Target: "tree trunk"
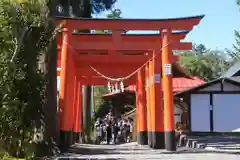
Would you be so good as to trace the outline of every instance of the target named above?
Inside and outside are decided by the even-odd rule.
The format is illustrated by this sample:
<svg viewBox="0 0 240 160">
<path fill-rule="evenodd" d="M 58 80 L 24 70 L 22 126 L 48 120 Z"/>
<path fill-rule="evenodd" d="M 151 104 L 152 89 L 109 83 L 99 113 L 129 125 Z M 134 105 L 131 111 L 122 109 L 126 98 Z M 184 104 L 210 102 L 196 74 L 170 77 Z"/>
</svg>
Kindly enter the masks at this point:
<svg viewBox="0 0 240 160">
<path fill-rule="evenodd" d="M 45 75 L 47 80 L 46 91 L 46 96 L 47 100 L 46 107 L 46 116 L 48 124 L 48 130 L 50 137 L 54 137 L 58 138 L 54 140 L 58 141 L 59 136 L 58 131 L 59 133 L 59 128 L 57 128 L 58 126 L 56 122 L 57 122 L 57 72 L 56 68 L 57 64 L 57 52 L 56 47 L 57 49 L 56 40 L 54 40 L 51 45 L 47 53 L 46 52 L 45 61 L 46 66 L 45 69 Z M 55 28 L 55 27 L 53 22 L 49 22 L 52 27 Z"/>
<path fill-rule="evenodd" d="M 57 123 L 57 43 L 55 38 L 53 38 L 49 45 L 46 51 L 41 58 L 41 60 L 43 63 L 42 68 L 41 68 L 44 72 L 45 77 L 46 81 L 46 93 L 45 91 L 46 98 L 46 102 L 44 108 L 45 117 L 47 124 L 45 130 L 46 128 L 45 134 L 45 138 L 50 138 L 49 140 L 57 142 L 59 141 L 59 129 Z M 47 29 L 50 33 L 49 37 L 51 37 L 52 38 L 56 27 L 54 19 L 55 10 L 56 6 L 56 1 L 54 0 L 49 0 L 48 6 L 49 12 L 47 16 L 47 21 L 46 25 Z"/>
</svg>

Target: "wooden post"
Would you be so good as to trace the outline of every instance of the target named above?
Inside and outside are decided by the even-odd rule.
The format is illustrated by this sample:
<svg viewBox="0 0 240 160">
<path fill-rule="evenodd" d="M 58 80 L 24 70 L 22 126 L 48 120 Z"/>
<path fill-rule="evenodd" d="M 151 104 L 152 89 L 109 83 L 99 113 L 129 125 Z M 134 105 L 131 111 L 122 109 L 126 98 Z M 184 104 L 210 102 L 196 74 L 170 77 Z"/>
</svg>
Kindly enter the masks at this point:
<svg viewBox="0 0 240 160">
<path fill-rule="evenodd" d="M 145 68 L 146 80 L 146 99 L 147 103 L 146 101 L 147 109 L 147 123 L 148 139 L 148 144 L 151 148 L 152 144 L 151 128 L 151 104 L 150 89 L 150 82 L 149 67 L 150 64 L 148 64 L 150 63 L 146 64 Z"/>
<path fill-rule="evenodd" d="M 69 122 L 68 118 L 70 114 L 70 112 L 68 109 L 67 98 L 69 97 L 68 92 L 68 84 L 70 83 L 69 78 L 69 72 L 67 72 L 67 69 L 69 65 L 69 61 L 70 57 L 69 53 L 70 51 L 70 46 L 67 44 L 71 43 L 71 30 L 69 30 L 66 28 L 64 28 L 63 33 L 63 40 L 61 52 L 61 65 L 60 80 L 59 99 L 59 113 L 60 137 L 60 146 L 64 148 L 66 148 L 65 147 L 67 143 L 67 133 L 69 130 L 70 129 L 68 123 Z"/>
<path fill-rule="evenodd" d="M 75 117 L 74 123 L 75 121 L 74 125 L 74 129 L 73 130 L 75 138 L 75 143 L 78 142 L 76 143 L 80 142 L 80 136 L 82 119 L 81 115 L 82 109 L 82 92 L 80 79 L 77 76 L 76 79 L 76 85 L 75 89 L 76 91 L 75 96 L 74 113 L 74 119 Z"/>
<path fill-rule="evenodd" d="M 150 60 L 149 63 L 149 95 L 150 115 L 151 115 L 149 121 L 150 119 L 151 127 L 150 133 L 151 135 L 151 140 L 150 138 L 151 144 L 150 142 L 151 146 L 149 147 L 153 147 L 153 131 L 154 127 L 153 129 L 154 125 L 153 119 L 154 109 L 153 111 L 155 104 L 155 100 L 154 85 L 154 71 L 153 60 Z"/>
<path fill-rule="evenodd" d="M 77 122 L 77 121 L 76 117 L 78 113 L 76 112 L 78 112 L 77 109 L 78 111 L 77 104 L 77 98 L 78 94 L 77 91 L 78 93 L 77 84 L 77 76 L 74 76 L 73 86 L 74 85 L 73 91 L 74 89 L 73 98 L 73 115 L 72 119 L 73 117 L 72 124 L 72 132 L 73 130 L 72 135 L 73 142 L 72 142 L 73 144 L 76 143 L 76 137 L 75 126 Z"/>
<path fill-rule="evenodd" d="M 78 101 L 79 111 L 79 116 L 78 114 L 79 118 L 78 117 L 79 121 L 78 120 L 79 124 L 77 125 L 78 127 L 77 131 L 78 129 L 79 131 L 78 137 L 79 137 L 78 141 L 79 143 L 82 142 L 82 136 L 83 128 L 82 130 L 83 126 L 82 128 L 83 121 L 82 118 L 83 120 L 82 112 L 83 114 L 82 109 L 83 111 L 82 106 L 83 106 L 82 93 L 82 87 L 80 79 L 79 79 L 78 83 L 79 87 L 79 97 Z"/>
<path fill-rule="evenodd" d="M 173 151 L 177 150 L 176 149 L 175 134 L 174 113 L 174 106 L 173 97 L 172 78 L 172 56 L 173 58 L 172 51 L 170 42 L 171 36 L 171 30 L 169 29 L 164 29 L 161 31 L 162 39 L 162 47 L 164 47 L 162 51 L 162 65 L 163 71 L 163 87 L 164 107 L 164 128 L 165 136 L 166 150 Z"/>
<path fill-rule="evenodd" d="M 137 115 L 136 119 L 137 123 L 137 140 L 138 144 L 142 145 L 146 145 L 148 144 L 147 127 L 147 119 L 146 110 L 147 112 L 146 105 L 146 94 L 144 86 L 145 82 L 144 71 L 144 69 L 141 69 L 137 74 L 136 92 L 136 111 Z"/>
<path fill-rule="evenodd" d="M 159 55 L 152 59 L 151 76 L 151 86 L 150 86 L 152 102 L 151 110 L 152 134 L 152 148 L 157 149 L 164 149 L 165 147 L 164 135 L 163 116 L 163 112 L 162 99 L 163 101 L 162 94 L 162 89 L 160 79 L 161 81 L 161 56 Z M 160 52 L 158 48 L 157 50 L 154 50 L 153 55 L 154 56 L 157 54 L 161 54 L 156 52 Z"/>
<path fill-rule="evenodd" d="M 70 54 L 69 65 L 68 71 L 69 70 L 72 72 L 69 72 L 69 83 L 67 85 L 69 86 L 68 89 L 67 107 L 70 113 L 68 117 L 68 125 L 69 129 L 68 134 L 68 144 L 71 145 L 74 143 L 74 135 L 73 131 L 74 123 L 74 98 L 75 94 L 74 91 L 76 83 L 75 75 L 75 69 L 73 61 L 73 57 L 72 57 L 71 53 L 67 53 Z"/>
</svg>

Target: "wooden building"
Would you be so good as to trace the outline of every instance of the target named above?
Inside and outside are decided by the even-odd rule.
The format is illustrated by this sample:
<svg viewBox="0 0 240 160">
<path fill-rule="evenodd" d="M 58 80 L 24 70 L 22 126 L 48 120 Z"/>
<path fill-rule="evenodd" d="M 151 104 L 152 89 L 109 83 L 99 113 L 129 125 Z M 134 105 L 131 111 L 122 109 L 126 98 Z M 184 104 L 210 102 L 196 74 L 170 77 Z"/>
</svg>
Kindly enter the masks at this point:
<svg viewBox="0 0 240 160">
<path fill-rule="evenodd" d="M 230 132 L 240 130 L 240 115 L 239 117 L 240 109 L 240 63 L 237 63 L 231 68 L 221 77 L 217 79 L 207 83 L 176 93 L 175 96 L 176 97 L 183 99 L 187 101 L 189 114 L 188 115 L 188 122 L 189 122 L 188 126 L 190 131 L 215 132 Z"/>
</svg>

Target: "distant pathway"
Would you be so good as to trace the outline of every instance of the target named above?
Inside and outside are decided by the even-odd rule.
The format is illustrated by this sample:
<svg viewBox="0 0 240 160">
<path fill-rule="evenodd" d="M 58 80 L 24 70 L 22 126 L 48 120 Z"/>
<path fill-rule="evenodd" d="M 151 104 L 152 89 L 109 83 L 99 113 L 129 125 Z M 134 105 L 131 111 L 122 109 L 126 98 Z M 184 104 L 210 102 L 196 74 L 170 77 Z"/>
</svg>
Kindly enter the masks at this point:
<svg viewBox="0 0 240 160">
<path fill-rule="evenodd" d="M 164 150 L 156 150 L 150 149 L 146 146 L 140 146 L 135 143 L 127 143 L 129 144 L 115 145 L 97 145 L 81 144 L 77 144 L 73 146 L 69 149 L 68 153 L 65 153 L 62 157 L 57 159 L 100 159 L 113 160 L 117 159 L 136 160 L 143 160 L 147 159 L 152 160 L 209 160 L 218 160 L 222 159 L 231 160 L 238 160 L 240 159 L 240 155 L 236 154 L 219 153 L 215 153 L 201 149 L 180 148 L 179 150 L 174 153 L 167 152 Z"/>
</svg>

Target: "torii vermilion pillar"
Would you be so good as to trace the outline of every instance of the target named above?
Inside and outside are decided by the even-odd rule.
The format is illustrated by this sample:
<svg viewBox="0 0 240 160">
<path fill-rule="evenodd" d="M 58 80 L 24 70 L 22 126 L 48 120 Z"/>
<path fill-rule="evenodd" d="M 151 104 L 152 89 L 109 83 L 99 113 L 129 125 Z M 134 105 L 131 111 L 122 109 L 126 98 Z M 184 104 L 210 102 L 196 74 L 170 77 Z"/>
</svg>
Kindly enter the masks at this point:
<svg viewBox="0 0 240 160">
<path fill-rule="evenodd" d="M 137 140 L 138 144 L 145 145 L 149 144 L 148 143 L 147 123 L 147 117 L 146 112 L 147 114 L 146 101 L 145 83 L 145 68 L 143 68 L 139 70 L 137 74 L 136 91 L 136 116 L 138 120 L 137 121 Z"/>
<path fill-rule="evenodd" d="M 149 68 L 149 64 L 150 62 L 146 64 L 145 67 L 145 85 L 146 101 L 146 105 L 147 111 L 146 115 L 143 115 L 147 117 L 146 120 L 147 118 L 147 133 L 148 133 L 147 135 L 148 143 L 145 144 L 147 144 L 151 147 L 152 146 L 152 142 L 151 131 L 150 133 L 151 129 L 151 124 L 152 126 L 151 119 L 151 107 L 150 98 L 151 100 L 150 93 L 150 79 Z"/>
<path fill-rule="evenodd" d="M 144 53 L 151 51 L 155 54 L 162 52 L 162 56 L 160 60 L 155 58 L 148 63 L 145 74 L 147 85 L 145 94 L 143 77 L 145 68 L 141 68 L 138 73 L 137 78 L 137 110 L 138 132 L 140 144 L 146 143 L 146 133 L 148 133 L 148 141 L 151 147 L 156 148 L 165 148 L 171 151 L 176 150 L 175 141 L 175 130 L 172 85 L 172 74 L 171 67 L 173 60 L 172 49 L 176 48 L 184 50 L 183 48 L 176 47 L 175 41 L 179 43 L 179 39 L 173 36 L 172 31 L 177 30 L 191 30 L 193 26 L 198 24 L 203 16 L 190 17 L 176 19 L 154 20 L 134 20 L 124 19 L 120 20 L 102 19 L 64 19 L 65 27 L 62 38 L 61 61 L 60 88 L 59 95 L 60 99 L 59 103 L 60 109 L 60 125 L 61 133 L 72 132 L 79 132 L 78 123 L 77 121 L 81 119 L 81 115 L 74 112 L 80 112 L 79 103 L 81 102 L 78 97 L 80 93 L 76 87 L 87 84 L 98 85 L 104 83 L 106 86 L 106 80 L 102 81 L 89 71 L 83 71 L 89 69 L 89 65 L 95 66 L 96 68 L 105 70 L 108 74 L 107 76 L 119 76 L 118 74 L 122 74 L 126 73 L 119 70 L 119 69 L 130 71 L 137 66 L 141 66 L 144 61 L 150 58 L 144 54 L 138 55 L 122 55 L 116 53 L 127 52 L 140 52 Z M 121 35 L 119 30 L 161 30 L 161 34 L 153 37 L 148 37 L 148 40 L 135 36 Z M 89 29 L 102 30 L 100 29 L 113 30 L 114 34 L 110 35 L 101 35 L 100 37 L 95 35 L 72 35 L 73 29 L 84 30 Z M 79 52 L 89 53 L 93 51 L 100 53 L 107 50 L 107 54 L 95 55 L 97 54 L 79 54 Z M 155 75 L 159 73 L 162 77 L 160 82 L 155 82 Z M 162 91 L 163 89 L 164 110 L 161 104 L 162 98 Z M 106 67 L 112 70 L 112 72 L 107 72 Z M 114 63 L 117 63 L 118 68 L 114 68 Z M 135 67 L 130 66 L 131 63 L 135 63 Z M 187 44 L 186 48 L 189 49 L 189 45 Z M 147 114 L 144 112 L 147 107 Z M 119 71 L 116 74 L 115 69 Z M 163 109 L 165 114 L 162 115 Z M 162 50 L 158 49 L 162 46 Z M 128 67 L 124 67 L 128 63 Z M 69 70 L 72 70 L 71 74 Z M 164 140 L 166 144 L 164 146 Z"/>
<path fill-rule="evenodd" d="M 161 44 L 159 48 L 154 50 L 153 53 L 153 60 L 149 62 L 150 88 L 149 87 L 150 95 L 150 101 L 151 123 L 151 130 L 150 135 L 151 133 L 151 139 L 152 143 L 151 144 L 152 148 L 160 149 L 164 149 L 165 147 L 164 131 L 163 112 L 162 102 L 163 98 L 162 92 L 161 69 L 161 56 L 156 54 L 159 54 L 162 52 L 160 50 L 161 46 Z"/>
<path fill-rule="evenodd" d="M 162 49 L 162 74 L 163 72 L 162 81 L 163 91 L 164 105 L 164 109 L 163 107 L 164 113 L 164 129 L 166 146 L 164 147 L 168 150 L 176 150 L 175 134 L 175 130 L 174 111 L 174 106 L 172 80 L 172 68 L 171 63 L 172 65 L 172 59 L 173 55 L 170 42 L 171 38 L 171 29 L 163 29 L 162 32 L 162 46 L 168 46 Z"/>
</svg>

